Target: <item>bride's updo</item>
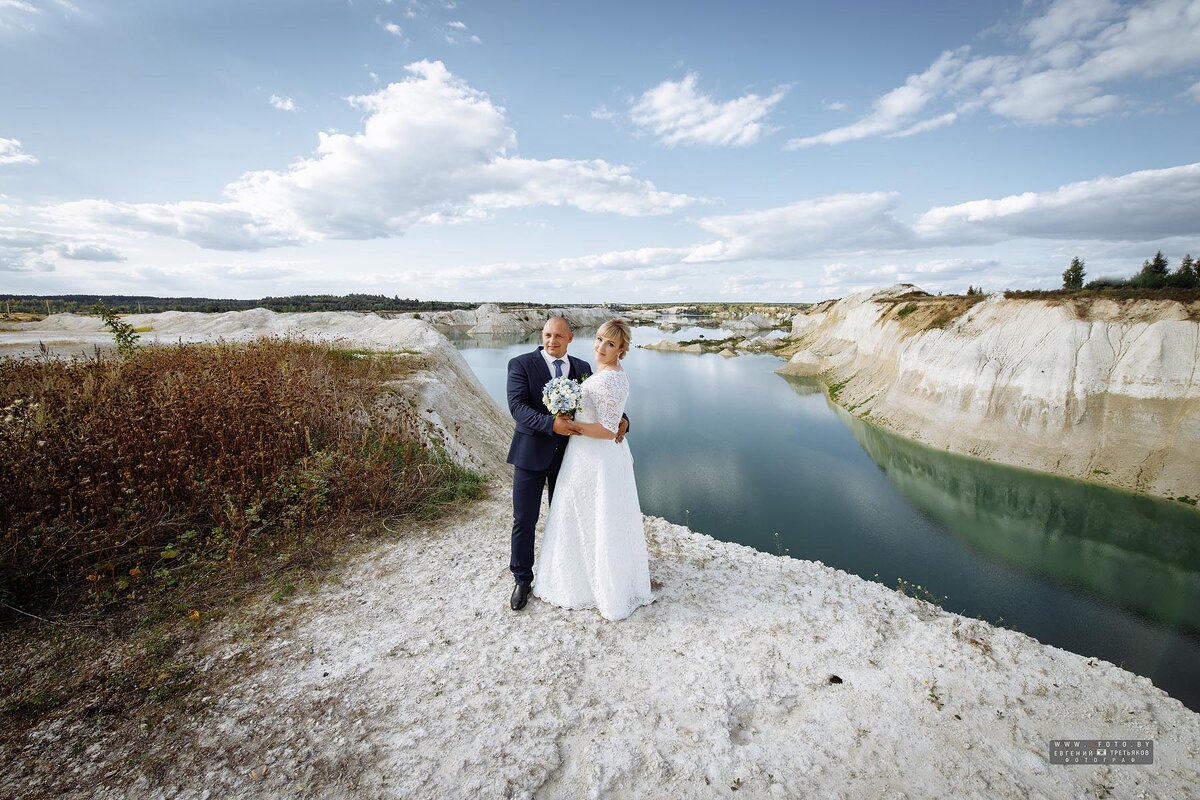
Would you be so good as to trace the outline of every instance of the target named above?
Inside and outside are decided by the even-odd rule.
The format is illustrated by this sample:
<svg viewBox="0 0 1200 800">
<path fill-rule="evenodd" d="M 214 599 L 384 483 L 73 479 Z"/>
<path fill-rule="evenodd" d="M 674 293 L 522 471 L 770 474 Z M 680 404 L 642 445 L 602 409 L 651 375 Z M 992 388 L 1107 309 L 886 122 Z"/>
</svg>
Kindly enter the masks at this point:
<svg viewBox="0 0 1200 800">
<path fill-rule="evenodd" d="M 628 352 L 631 341 L 631 330 L 629 325 L 624 319 L 612 319 L 602 324 L 597 332 L 598 335 L 617 341 L 621 349 L 619 354 L 619 358 L 623 359 Z"/>
</svg>

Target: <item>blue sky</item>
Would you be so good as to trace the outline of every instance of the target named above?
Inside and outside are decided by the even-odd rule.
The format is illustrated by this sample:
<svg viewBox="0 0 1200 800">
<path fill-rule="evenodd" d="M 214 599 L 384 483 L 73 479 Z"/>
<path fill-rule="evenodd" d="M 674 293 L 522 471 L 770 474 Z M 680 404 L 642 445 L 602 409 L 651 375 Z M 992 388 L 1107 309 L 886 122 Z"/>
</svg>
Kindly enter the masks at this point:
<svg viewBox="0 0 1200 800">
<path fill-rule="evenodd" d="M 717 300 L 813 301 L 905 280 L 932 292 L 1057 286 L 1071 256 L 1085 257 L 1090 275 L 1129 274 L 1160 247 L 1173 262 L 1200 245 L 1200 0 L 869 3 L 499 3 L 391 0 L 173 3 L 0 0 L 0 288 L 0 292 L 190 295 L 251 298 L 270 294 L 367 292 L 432 299 L 565 302 Z"/>
</svg>

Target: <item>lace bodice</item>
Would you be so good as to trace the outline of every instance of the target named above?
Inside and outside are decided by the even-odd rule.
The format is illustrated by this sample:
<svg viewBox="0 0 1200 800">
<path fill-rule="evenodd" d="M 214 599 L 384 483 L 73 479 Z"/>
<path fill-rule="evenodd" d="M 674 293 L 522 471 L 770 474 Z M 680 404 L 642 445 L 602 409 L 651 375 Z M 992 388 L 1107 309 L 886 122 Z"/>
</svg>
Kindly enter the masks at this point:
<svg viewBox="0 0 1200 800">
<path fill-rule="evenodd" d="M 582 408 L 576 418 L 582 422 L 598 422 L 610 431 L 617 433 L 629 394 L 628 378 L 623 370 L 605 369 L 590 376 L 581 384 L 582 396 Z"/>
</svg>

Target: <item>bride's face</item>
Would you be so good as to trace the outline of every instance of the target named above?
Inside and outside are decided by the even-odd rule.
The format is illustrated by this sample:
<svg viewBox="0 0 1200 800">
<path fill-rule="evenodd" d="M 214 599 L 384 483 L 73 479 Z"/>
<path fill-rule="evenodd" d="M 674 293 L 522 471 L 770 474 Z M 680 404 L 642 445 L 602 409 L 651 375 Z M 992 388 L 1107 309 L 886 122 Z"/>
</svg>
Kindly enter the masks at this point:
<svg viewBox="0 0 1200 800">
<path fill-rule="evenodd" d="M 596 335 L 594 345 L 594 352 L 598 364 L 605 366 L 613 366 L 619 361 L 621 350 L 619 343 L 614 339 L 608 338 L 600 335 Z"/>
</svg>

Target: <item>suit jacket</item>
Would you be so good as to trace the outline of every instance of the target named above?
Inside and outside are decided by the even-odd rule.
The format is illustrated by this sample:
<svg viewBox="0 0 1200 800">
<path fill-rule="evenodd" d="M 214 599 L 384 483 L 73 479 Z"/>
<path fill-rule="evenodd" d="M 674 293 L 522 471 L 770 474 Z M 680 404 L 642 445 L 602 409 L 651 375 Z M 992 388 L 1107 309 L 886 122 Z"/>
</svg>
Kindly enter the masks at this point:
<svg viewBox="0 0 1200 800">
<path fill-rule="evenodd" d="M 509 464 L 531 471 L 543 471 L 549 469 L 558 445 L 571 438 L 553 433 L 554 418 L 542 400 L 543 389 L 553 376 L 538 346 L 537 350 L 514 357 L 508 362 L 507 379 L 507 398 L 510 411 L 516 425 L 507 460 Z M 590 363 L 567 354 L 570 370 L 564 373 L 578 381 L 586 373 L 592 373 Z"/>
</svg>

